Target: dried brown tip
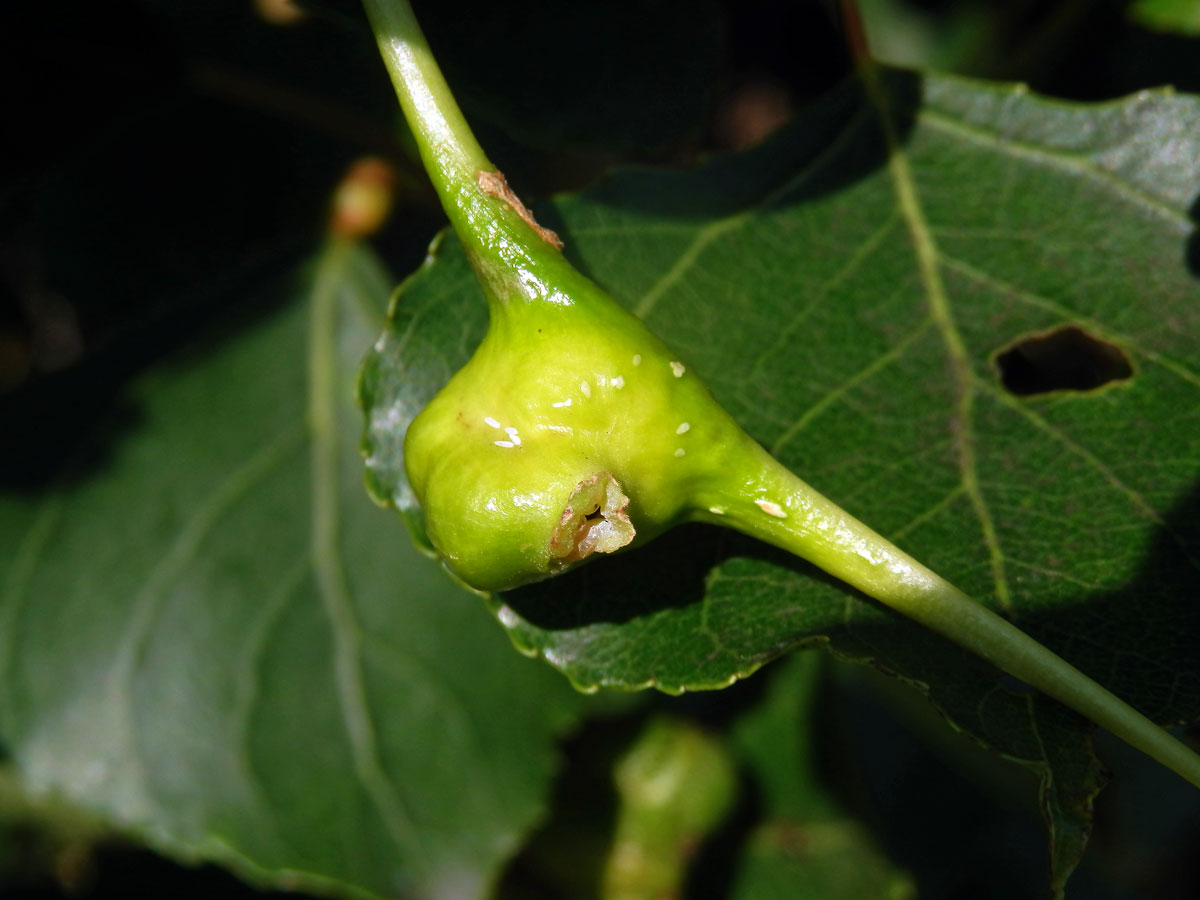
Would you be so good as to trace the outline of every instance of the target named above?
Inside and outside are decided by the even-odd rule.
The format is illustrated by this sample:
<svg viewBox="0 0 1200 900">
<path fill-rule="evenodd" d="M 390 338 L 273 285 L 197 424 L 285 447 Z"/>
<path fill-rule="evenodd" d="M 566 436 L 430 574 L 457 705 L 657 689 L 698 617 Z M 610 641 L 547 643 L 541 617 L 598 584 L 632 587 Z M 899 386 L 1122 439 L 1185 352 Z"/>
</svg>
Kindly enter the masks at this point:
<svg viewBox="0 0 1200 900">
<path fill-rule="evenodd" d="M 560 250 L 565 246 L 554 231 L 545 228 L 536 222 L 531 212 L 521 201 L 511 189 L 502 173 L 494 172 L 480 171 L 477 176 L 477 183 L 484 192 L 500 199 L 507 203 L 530 227 L 534 229 L 543 240 Z"/>
<path fill-rule="evenodd" d="M 551 539 L 549 548 L 552 558 L 565 565 L 579 561 L 595 552 L 611 553 L 629 544 L 637 533 L 627 514 L 629 500 L 612 474 L 603 472 L 592 475 L 578 483 L 561 515 L 560 522 Z"/>
</svg>

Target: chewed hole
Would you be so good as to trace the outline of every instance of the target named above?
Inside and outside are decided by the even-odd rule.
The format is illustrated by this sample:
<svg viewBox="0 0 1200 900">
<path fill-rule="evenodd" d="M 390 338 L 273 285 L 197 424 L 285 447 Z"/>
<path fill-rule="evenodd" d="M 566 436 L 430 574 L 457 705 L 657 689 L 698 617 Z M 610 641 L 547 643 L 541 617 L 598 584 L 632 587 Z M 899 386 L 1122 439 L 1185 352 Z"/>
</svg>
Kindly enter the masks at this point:
<svg viewBox="0 0 1200 900">
<path fill-rule="evenodd" d="M 1061 327 L 1049 333 L 1023 338 L 995 356 L 1003 386 L 1013 394 L 1027 396 L 1063 390 L 1091 391 L 1110 383 L 1132 377 L 1133 369 L 1126 354 L 1119 347 L 1095 337 L 1076 325 Z"/>
<path fill-rule="evenodd" d="M 579 561 L 594 553 L 611 553 L 630 543 L 637 532 L 627 514 L 629 500 L 612 474 L 606 471 L 588 476 L 578 482 L 562 512 L 557 526 L 552 535 L 548 547 L 551 567 L 559 569 Z"/>
</svg>

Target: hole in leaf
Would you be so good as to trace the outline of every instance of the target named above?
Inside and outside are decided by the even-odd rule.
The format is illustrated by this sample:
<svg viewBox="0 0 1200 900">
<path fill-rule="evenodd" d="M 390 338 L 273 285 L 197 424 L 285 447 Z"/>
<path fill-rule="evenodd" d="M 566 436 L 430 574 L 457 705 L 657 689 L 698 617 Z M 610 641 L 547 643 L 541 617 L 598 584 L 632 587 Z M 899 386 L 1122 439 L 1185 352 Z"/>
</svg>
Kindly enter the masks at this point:
<svg viewBox="0 0 1200 900">
<path fill-rule="evenodd" d="M 1013 394 L 1027 396 L 1063 390 L 1091 391 L 1111 382 L 1131 378 L 1133 370 L 1128 358 L 1119 347 L 1099 339 L 1075 325 L 1061 327 L 1051 332 L 1022 339 L 997 355 L 996 360 L 1003 386 Z"/>
</svg>

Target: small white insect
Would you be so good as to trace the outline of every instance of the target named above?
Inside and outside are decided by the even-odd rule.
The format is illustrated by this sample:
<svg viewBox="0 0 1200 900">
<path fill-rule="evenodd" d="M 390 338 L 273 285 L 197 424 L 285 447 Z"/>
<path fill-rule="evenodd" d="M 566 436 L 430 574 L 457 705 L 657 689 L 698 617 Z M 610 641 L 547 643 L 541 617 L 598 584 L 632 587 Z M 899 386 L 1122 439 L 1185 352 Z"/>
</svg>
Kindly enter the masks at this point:
<svg viewBox="0 0 1200 900">
<path fill-rule="evenodd" d="M 683 363 L 676 361 L 671 361 L 670 364 L 674 377 L 681 378 L 685 372 L 686 368 Z"/>
<path fill-rule="evenodd" d="M 772 501 L 759 499 L 754 502 L 762 511 L 771 516 L 778 518 L 786 518 L 787 514 L 780 505 Z"/>
<path fill-rule="evenodd" d="M 676 434 L 681 435 L 687 433 L 690 429 L 690 423 L 686 422 L 682 422 L 676 429 Z"/>
</svg>

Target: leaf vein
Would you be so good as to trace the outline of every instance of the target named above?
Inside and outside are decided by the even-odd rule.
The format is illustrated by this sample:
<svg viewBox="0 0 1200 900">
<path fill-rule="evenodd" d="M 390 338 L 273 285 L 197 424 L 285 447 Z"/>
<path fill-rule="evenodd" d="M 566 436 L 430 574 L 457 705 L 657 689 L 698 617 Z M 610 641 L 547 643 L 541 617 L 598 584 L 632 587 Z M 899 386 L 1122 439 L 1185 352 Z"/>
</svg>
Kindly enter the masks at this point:
<svg viewBox="0 0 1200 900">
<path fill-rule="evenodd" d="M 756 203 L 739 212 L 724 219 L 719 219 L 701 228 L 691 242 L 677 258 L 675 262 L 642 296 L 633 306 L 634 314 L 645 320 L 665 294 L 681 280 L 695 265 L 707 247 L 726 233 L 750 219 L 754 213 L 763 211 L 775 201 L 806 182 L 830 161 L 836 159 L 845 144 L 863 122 L 864 117 L 861 113 L 850 117 L 838 135 L 806 165 L 776 188 L 770 191 Z"/>
<path fill-rule="evenodd" d="M 120 642 L 114 653 L 107 681 L 116 706 L 117 727 L 125 734 L 131 767 L 137 771 L 148 795 L 152 792 L 151 781 L 146 775 L 138 731 L 134 726 L 133 681 L 169 587 L 195 557 L 204 541 L 233 506 L 303 445 L 304 430 L 298 427 L 289 430 L 261 449 L 228 475 L 207 497 L 182 526 L 170 547 L 148 574 L 131 602 L 132 611 Z"/>
<path fill-rule="evenodd" d="M 903 355 L 906 350 L 930 327 L 932 321 L 927 317 L 915 328 L 897 342 L 884 353 L 876 357 L 868 364 L 825 393 L 790 425 L 774 443 L 770 449 L 771 455 L 778 456 L 781 450 L 816 418 L 838 399 L 859 385 L 885 369 Z"/>
<path fill-rule="evenodd" d="M 979 386 L 1002 404 L 1025 418 L 1028 422 L 1071 452 L 1087 464 L 1116 490 L 1121 493 L 1142 516 L 1160 528 L 1173 539 L 1193 567 L 1200 570 L 1200 561 L 1192 555 L 1184 538 L 1172 529 L 1151 503 L 1144 498 L 1140 492 L 1126 483 L 1107 465 L 1093 453 L 1036 412 L 998 388 L 982 380 L 978 380 Z"/>
<path fill-rule="evenodd" d="M 1035 705 L 1038 694 L 1031 692 L 1025 695 L 1025 703 L 1028 713 L 1028 720 L 1031 734 L 1037 746 L 1042 761 L 1046 766 L 1050 765 L 1050 760 L 1046 750 L 1046 747 L 1037 722 L 1037 711 Z M 1044 797 L 1047 789 L 1049 773 L 1043 771 L 1044 780 L 1042 793 Z"/>
<path fill-rule="evenodd" d="M 1080 324 L 1103 340 L 1124 345 L 1185 381 L 1200 388 L 1200 374 L 1189 369 L 1186 365 L 1157 352 L 1148 349 L 1129 335 L 1113 331 L 1094 319 L 1042 295 L 1024 289 L 1004 279 L 998 278 L 980 270 L 960 259 L 944 255 L 940 258 L 946 267 L 977 283 L 1001 292 L 1015 300 L 1053 313 Z"/>
<path fill-rule="evenodd" d="M 42 505 L 20 545 L 5 582 L 2 602 L 0 606 L 0 623 L 6 627 L 0 628 L 0 661 L 3 665 L 3 710 L 5 727 L 13 727 L 10 718 L 16 706 L 14 688 L 17 665 L 17 637 L 19 621 L 28 601 L 28 589 L 48 540 L 56 527 L 66 506 L 65 496 L 59 492 Z"/>
<path fill-rule="evenodd" d="M 1102 586 L 1059 570 L 1050 568 L 1010 557 L 1009 562 L 1013 565 L 1041 575 L 1070 583 L 1082 588 L 1093 591 L 1103 590 Z"/>
<path fill-rule="evenodd" d="M 939 252 L 917 193 L 913 174 L 888 112 L 886 99 L 879 84 L 868 78 L 868 88 L 879 111 L 888 148 L 888 166 L 900 210 L 909 230 L 932 318 L 941 333 L 958 390 L 954 424 L 960 476 L 977 518 L 988 557 L 996 600 L 1008 615 L 1013 613 L 1004 566 L 1004 556 L 987 500 L 979 486 L 973 427 L 974 397 L 970 359 L 964 342 L 955 322 L 948 295 L 938 267 Z"/>
<path fill-rule="evenodd" d="M 501 771 L 481 728 L 478 718 L 472 714 L 470 706 L 460 691 L 437 667 L 411 650 L 405 650 L 391 643 L 386 643 L 371 635 L 366 635 L 364 639 L 368 648 L 378 654 L 378 662 L 403 682 L 409 682 L 413 675 L 419 675 L 426 684 L 437 686 L 440 701 L 438 705 L 439 719 L 445 721 L 451 709 L 456 710 L 469 735 L 478 759 L 486 760 L 491 769 L 491 777 L 479 779 L 474 789 L 477 793 L 484 784 L 491 793 L 496 810 L 503 807 L 503 793 L 495 786 L 502 783 L 505 773 Z"/>
<path fill-rule="evenodd" d="M 251 626 L 241 662 L 241 673 L 237 680 L 237 689 L 231 711 L 233 726 L 233 756 L 247 782 L 261 800 L 276 837 L 284 847 L 295 850 L 282 828 L 276 807 L 271 801 L 265 782 L 257 772 L 250 746 L 251 723 L 263 697 L 261 690 L 264 657 L 271 638 L 290 605 L 298 599 L 300 586 L 312 569 L 312 560 L 304 556 L 280 580 L 276 588 L 263 603 L 256 620 Z"/>
<path fill-rule="evenodd" d="M 999 154 L 1016 158 L 1037 160 L 1085 176 L 1125 195 L 1142 207 L 1184 229 L 1190 231 L 1194 224 L 1185 215 L 1162 200 L 1137 187 L 1084 156 L 1061 152 L 1056 153 L 1029 143 L 1012 139 L 956 120 L 925 108 L 920 115 L 921 122 L 936 130 L 951 133 L 986 147 Z"/>
<path fill-rule="evenodd" d="M 362 632 L 352 603 L 339 547 L 340 500 L 339 496 L 337 407 L 339 399 L 336 336 L 339 286 L 349 246 L 334 244 L 321 261 L 312 292 L 309 344 L 309 422 L 312 438 L 312 526 L 310 551 L 319 594 L 330 624 L 334 648 L 334 680 L 342 718 L 354 759 L 356 776 L 379 813 L 395 845 L 406 854 L 421 843 L 414 820 L 382 766 L 362 673 Z M 414 858 L 423 859 L 428 855 L 418 852 Z"/>
<path fill-rule="evenodd" d="M 966 491 L 961 482 L 949 491 L 940 499 L 921 512 L 911 518 L 903 525 L 889 534 L 887 539 L 894 543 L 898 542 L 918 527 L 931 519 L 946 509 Z"/>
<path fill-rule="evenodd" d="M 782 328 L 772 346 L 756 355 L 753 366 L 744 381 L 753 383 L 760 375 L 765 362 L 792 345 L 793 337 L 797 330 L 828 296 L 829 292 L 858 270 L 863 263 L 879 246 L 898 219 L 893 213 L 863 241 L 839 269 L 814 288 L 808 302 L 792 316 L 786 327 Z"/>
</svg>

